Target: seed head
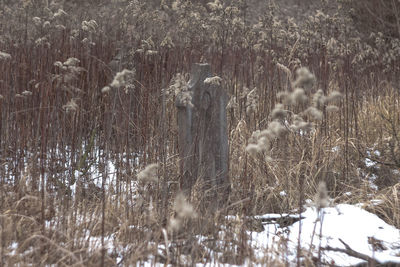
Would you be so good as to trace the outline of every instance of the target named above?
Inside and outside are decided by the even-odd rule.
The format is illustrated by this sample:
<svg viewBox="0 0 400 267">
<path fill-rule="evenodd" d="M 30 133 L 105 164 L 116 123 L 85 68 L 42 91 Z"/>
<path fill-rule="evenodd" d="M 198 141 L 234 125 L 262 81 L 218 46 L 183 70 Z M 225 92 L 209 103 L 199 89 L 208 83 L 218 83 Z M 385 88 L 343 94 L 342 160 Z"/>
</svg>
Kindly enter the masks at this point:
<svg viewBox="0 0 400 267">
<path fill-rule="evenodd" d="M 299 131 L 297 130 L 307 131 L 311 130 L 313 125 L 311 124 L 313 123 L 297 120 L 295 120 L 294 123 L 289 127 L 294 131 Z"/>
<path fill-rule="evenodd" d="M 254 156 L 258 154 L 260 151 L 259 146 L 256 144 L 248 144 L 246 147 L 246 151 L 250 154 Z"/>
<path fill-rule="evenodd" d="M 268 128 L 275 136 L 276 137 L 281 137 L 286 131 L 286 129 L 280 122 L 276 121 L 272 121 L 268 126 Z"/>
<path fill-rule="evenodd" d="M 313 99 L 313 103 L 314 107 L 318 108 L 322 108 L 324 105 L 326 101 L 326 98 L 322 90 L 320 89 L 314 94 Z"/>
<path fill-rule="evenodd" d="M 313 86 L 316 80 L 314 75 L 310 72 L 308 68 L 304 67 L 300 68 L 296 71 L 296 73 L 297 77 L 293 84 L 294 89 L 295 88 L 297 87 L 302 88 L 308 90 L 310 90 Z"/>
<path fill-rule="evenodd" d="M 339 108 L 337 106 L 333 105 L 329 105 L 326 107 L 326 111 L 329 112 L 338 112 L 339 110 Z"/>
<path fill-rule="evenodd" d="M 162 47 L 164 47 L 170 49 L 176 46 L 175 45 L 173 42 L 171 37 L 169 36 L 171 35 L 167 35 L 163 40 L 160 45 Z"/>
<path fill-rule="evenodd" d="M 284 110 L 284 106 L 281 104 L 277 104 L 274 108 L 271 114 L 271 118 L 274 120 L 283 120 L 286 116 L 288 111 Z"/>
<path fill-rule="evenodd" d="M 176 99 L 176 102 L 178 106 L 187 107 L 193 108 L 194 106 L 192 102 L 192 91 L 183 91 L 179 93 Z"/>
<path fill-rule="evenodd" d="M 288 102 L 293 105 L 300 104 L 304 104 L 307 102 L 308 98 L 306 94 L 305 93 L 304 89 L 300 88 L 296 88 L 290 95 L 289 97 L 290 101 Z"/>
<path fill-rule="evenodd" d="M 43 28 L 46 29 L 50 27 L 50 22 L 49 21 L 45 21 L 43 24 Z"/>
<path fill-rule="evenodd" d="M 77 66 L 78 63 L 79 65 L 80 61 L 80 60 L 76 58 L 72 57 L 68 58 L 63 64 L 63 65 L 68 66 Z"/>
<path fill-rule="evenodd" d="M 258 140 L 259 135 L 260 137 L 260 130 L 255 130 L 257 131 L 254 131 L 248 141 L 250 143 L 256 143 Z"/>
<path fill-rule="evenodd" d="M 329 198 L 327 190 L 326 183 L 323 181 L 319 183 L 317 192 L 315 197 L 314 202 L 318 209 L 324 208 L 329 206 Z"/>
<path fill-rule="evenodd" d="M 139 172 L 137 176 L 139 181 L 143 181 L 146 183 L 155 182 L 159 181 L 158 180 L 157 174 L 159 166 L 157 163 L 152 163 L 154 164 L 147 165 L 143 171 Z"/>
<path fill-rule="evenodd" d="M 172 78 L 171 83 L 171 84 L 167 90 L 168 94 L 176 96 L 177 95 L 182 91 L 188 91 L 188 84 L 187 80 L 186 75 L 181 73 L 178 73 Z"/>
<path fill-rule="evenodd" d="M 323 115 L 322 111 L 321 111 L 314 107 L 309 107 L 305 112 L 309 114 L 314 119 L 320 121 L 323 119 Z"/>
<path fill-rule="evenodd" d="M 58 9 L 58 10 L 53 16 L 54 19 L 62 16 L 66 16 L 68 15 L 64 10 L 60 9 Z"/>
<path fill-rule="evenodd" d="M 278 99 L 286 103 L 288 102 L 288 100 L 290 93 L 287 91 L 282 91 L 278 93 L 277 96 Z"/>
<path fill-rule="evenodd" d="M 27 90 L 23 91 L 21 94 L 24 96 L 31 96 L 32 94 L 32 92 Z"/>
<path fill-rule="evenodd" d="M 135 73 L 135 71 L 125 69 L 120 72 L 117 73 L 114 77 L 113 82 L 109 85 L 112 87 L 118 88 L 124 86 L 125 86 L 129 83 L 131 83 L 134 77 Z"/>
<path fill-rule="evenodd" d="M 168 226 L 168 230 L 172 232 L 174 231 L 178 231 L 180 228 L 182 224 L 182 220 L 177 218 L 170 218 Z"/>
<path fill-rule="evenodd" d="M 220 76 L 215 76 L 213 77 L 209 77 L 204 80 L 204 83 L 207 84 L 215 85 L 219 86 L 221 84 L 222 78 L 218 77 Z"/>
<path fill-rule="evenodd" d="M 66 27 L 62 25 L 56 25 L 55 28 L 60 31 L 62 31 L 66 29 Z"/>
<path fill-rule="evenodd" d="M 57 67 L 62 68 L 64 67 L 62 62 L 58 61 L 56 61 L 56 63 L 55 61 L 53 65 Z"/>
<path fill-rule="evenodd" d="M 196 218 L 197 216 L 196 212 L 194 210 L 193 206 L 187 201 L 185 197 L 182 193 L 178 193 L 178 194 L 175 199 L 173 208 L 176 213 L 178 218 Z"/>
<path fill-rule="evenodd" d="M 0 60 L 7 60 L 11 59 L 11 55 L 7 53 L 3 52 L 0 51 Z"/>
<path fill-rule="evenodd" d="M 74 112 L 78 109 L 78 105 L 75 100 L 75 99 L 72 98 L 71 100 L 67 102 L 68 103 L 63 106 L 63 110 L 64 108 L 68 114 L 70 112 Z"/>
<path fill-rule="evenodd" d="M 107 93 L 112 89 L 108 86 L 106 86 L 101 89 L 101 93 L 105 94 L 106 93 Z"/>
<path fill-rule="evenodd" d="M 340 98 L 341 100 L 343 96 L 340 92 L 336 91 L 332 91 L 328 97 L 326 99 L 327 102 L 335 102 L 340 100 Z"/>
<path fill-rule="evenodd" d="M 158 54 L 158 51 L 154 50 L 146 50 L 145 55 L 150 56 L 152 56 Z"/>
<path fill-rule="evenodd" d="M 95 20 L 91 20 L 89 21 L 82 21 L 82 25 L 81 26 L 83 27 L 81 27 L 83 31 L 94 32 L 96 32 L 96 30 L 98 26 L 97 22 Z"/>
<path fill-rule="evenodd" d="M 37 26 L 41 26 L 42 22 L 41 24 L 41 19 L 38 17 L 33 17 L 33 19 L 32 19 L 36 27 Z"/>
<path fill-rule="evenodd" d="M 264 137 L 266 137 L 268 139 L 272 139 L 276 137 L 275 133 L 269 128 L 271 127 L 268 127 L 268 128 L 260 132 L 259 137 L 259 138 Z"/>
<path fill-rule="evenodd" d="M 216 1 L 207 3 L 207 6 L 213 11 L 215 11 L 223 8 L 223 7 L 219 0 L 214 0 Z"/>
</svg>

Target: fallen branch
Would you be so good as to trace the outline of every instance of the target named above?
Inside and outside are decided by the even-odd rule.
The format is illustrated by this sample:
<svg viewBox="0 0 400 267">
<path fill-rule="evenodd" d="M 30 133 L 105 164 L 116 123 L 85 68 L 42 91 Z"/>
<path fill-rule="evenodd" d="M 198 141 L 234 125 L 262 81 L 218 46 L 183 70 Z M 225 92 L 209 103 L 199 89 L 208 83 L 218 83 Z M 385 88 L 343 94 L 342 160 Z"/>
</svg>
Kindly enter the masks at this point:
<svg viewBox="0 0 400 267">
<path fill-rule="evenodd" d="M 381 263 L 379 262 L 373 258 L 365 254 L 358 252 L 354 250 L 347 244 L 341 239 L 339 237 L 339 241 L 345 246 L 345 249 L 339 248 L 333 248 L 329 246 L 322 248 L 322 250 L 326 250 L 338 252 L 341 252 L 353 257 L 361 259 L 373 264 L 373 265 Z"/>
</svg>

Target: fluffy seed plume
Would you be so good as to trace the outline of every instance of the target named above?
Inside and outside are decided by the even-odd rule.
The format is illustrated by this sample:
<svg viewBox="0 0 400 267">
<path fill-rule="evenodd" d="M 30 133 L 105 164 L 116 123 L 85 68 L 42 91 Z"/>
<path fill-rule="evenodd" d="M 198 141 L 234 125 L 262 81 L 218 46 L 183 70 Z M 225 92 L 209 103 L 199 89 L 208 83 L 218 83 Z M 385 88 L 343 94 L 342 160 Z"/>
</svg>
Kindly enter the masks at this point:
<svg viewBox="0 0 400 267">
<path fill-rule="evenodd" d="M 63 65 L 68 66 L 75 66 L 80 63 L 80 60 L 76 58 L 72 57 L 68 58 L 63 64 Z"/>
<path fill-rule="evenodd" d="M 181 91 L 187 91 L 188 89 L 188 84 L 187 79 L 185 74 L 181 73 L 177 73 L 173 78 L 172 77 L 171 84 L 166 91 L 168 95 L 174 96 L 178 95 Z"/>
<path fill-rule="evenodd" d="M 75 98 L 74 100 L 73 98 L 69 101 L 64 105 L 63 104 L 63 109 L 65 109 L 67 113 L 70 112 L 74 112 L 78 109 L 78 105 L 75 100 Z"/>
<path fill-rule="evenodd" d="M 205 79 L 204 82 L 206 84 L 217 85 L 217 86 L 221 84 L 222 78 L 221 78 L 218 76 L 213 76 L 215 77 L 210 77 Z"/>
<path fill-rule="evenodd" d="M 339 110 L 339 108 L 337 106 L 333 105 L 329 105 L 326 107 L 326 111 L 329 112 L 338 112 Z"/>
<path fill-rule="evenodd" d="M 179 193 L 178 194 L 175 199 L 173 208 L 176 213 L 178 218 L 193 218 L 197 217 L 197 215 L 193 207 L 186 199 L 184 195 L 185 194 Z"/>
<path fill-rule="evenodd" d="M 66 29 L 66 27 L 62 25 L 56 25 L 55 27 L 56 29 L 61 31 Z"/>
<path fill-rule="evenodd" d="M 21 94 L 24 96 L 31 96 L 32 94 L 32 92 L 27 90 L 23 91 Z"/>
<path fill-rule="evenodd" d="M 269 150 L 271 145 L 271 140 L 275 139 L 280 137 L 287 132 L 287 130 L 280 122 L 276 121 L 271 121 L 273 122 L 269 123 L 268 128 L 262 131 L 258 130 L 253 132 L 251 137 L 250 137 L 248 141 L 249 143 L 246 147 L 246 151 L 250 154 L 254 156 L 261 152 Z"/>
<path fill-rule="evenodd" d="M 305 93 L 304 89 L 300 88 L 296 88 L 289 96 L 289 104 L 293 105 L 300 104 L 305 104 L 308 100 L 308 98 L 306 94 Z"/>
<path fill-rule="evenodd" d="M 223 7 L 219 0 L 214 0 L 216 1 L 207 3 L 207 6 L 213 11 L 215 11 L 223 8 Z"/>
<path fill-rule="evenodd" d="M 326 101 L 326 98 L 323 91 L 320 88 L 313 96 L 313 103 L 314 107 L 318 108 L 322 108 L 324 105 Z"/>
<path fill-rule="evenodd" d="M 32 19 L 34 24 L 36 25 L 34 26 L 41 26 L 42 23 L 40 18 L 38 17 L 33 17 L 33 19 Z"/>
<path fill-rule="evenodd" d="M 62 68 L 64 67 L 62 62 L 58 61 L 56 61 L 56 63 L 55 61 L 53 65 L 57 67 Z"/>
<path fill-rule="evenodd" d="M 118 88 L 126 85 L 131 82 L 134 77 L 135 73 L 135 71 L 125 69 L 120 72 L 119 72 L 115 75 L 113 80 L 111 84 L 109 85 L 112 87 Z"/>
<path fill-rule="evenodd" d="M 181 227 L 182 222 L 181 219 L 175 218 L 170 218 L 168 225 L 168 230 L 172 232 L 175 231 L 179 230 Z"/>
<path fill-rule="evenodd" d="M 49 21 L 45 21 L 43 24 L 43 28 L 47 29 L 48 28 L 49 28 L 51 24 L 50 23 Z"/>
<path fill-rule="evenodd" d="M 340 101 L 340 98 L 341 100 L 343 96 L 340 92 L 336 91 L 333 91 L 329 94 L 330 95 L 326 97 L 326 101 L 329 102 L 333 102 Z"/>
<path fill-rule="evenodd" d="M 60 17 L 69 15 L 63 10 L 61 9 L 57 9 L 59 10 L 55 13 L 54 13 L 53 17 L 54 19 Z"/>
<path fill-rule="evenodd" d="M 190 91 L 183 91 L 179 93 L 176 99 L 177 104 L 178 106 L 187 107 L 193 108 L 194 106 L 192 102 L 192 92 Z"/>
<path fill-rule="evenodd" d="M 258 139 L 258 138 L 260 135 L 260 130 L 255 130 L 257 131 L 254 131 L 248 141 L 250 143 L 256 143 Z"/>
<path fill-rule="evenodd" d="M 163 40 L 160 45 L 162 47 L 168 48 L 172 48 L 176 46 L 175 45 L 172 40 L 172 39 L 168 34 Z"/>
<path fill-rule="evenodd" d="M 7 60 L 11 59 L 11 55 L 7 53 L 3 52 L 0 51 L 0 60 Z"/>
<path fill-rule="evenodd" d="M 112 89 L 108 86 L 106 86 L 101 89 L 101 93 L 105 94 L 106 93 L 107 93 Z"/>
<path fill-rule="evenodd" d="M 314 107 L 309 107 L 305 112 L 310 115 L 313 119 L 320 121 L 323 119 L 323 115 L 322 111 L 321 111 Z"/>
<path fill-rule="evenodd" d="M 307 131 L 311 130 L 312 126 L 312 123 L 308 122 L 305 122 L 302 117 L 296 114 L 293 119 L 293 124 L 289 127 L 294 131 L 299 131 L 297 130 Z"/>
<path fill-rule="evenodd" d="M 274 108 L 272 112 L 271 113 L 271 117 L 274 121 L 276 119 L 278 120 L 282 120 L 286 117 L 287 113 L 287 112 L 282 104 L 277 104 Z"/>
<path fill-rule="evenodd" d="M 316 195 L 315 196 L 314 202 L 317 208 L 319 209 L 324 208 L 329 206 L 329 198 L 327 190 L 326 183 L 322 181 L 322 182 L 319 183 Z"/>
<path fill-rule="evenodd" d="M 81 27 L 83 31 L 94 32 L 96 32 L 96 30 L 98 26 L 97 22 L 95 20 L 91 20 L 89 21 L 82 21 L 82 27 Z"/>
<path fill-rule="evenodd" d="M 277 96 L 278 99 L 286 103 L 290 95 L 291 94 L 287 91 L 282 91 L 278 93 Z"/>
<path fill-rule="evenodd" d="M 187 201 L 185 197 L 182 193 L 178 193 L 174 201 L 173 209 L 176 214 L 176 217 L 172 217 L 169 221 L 168 228 L 171 231 L 175 231 L 179 230 L 182 225 L 184 220 L 187 219 L 192 219 L 197 217 L 197 214 L 194 209 L 192 205 Z"/>
<path fill-rule="evenodd" d="M 247 152 L 252 155 L 254 156 L 258 154 L 261 151 L 259 146 L 256 144 L 248 144 L 246 147 L 246 152 Z"/>
<path fill-rule="evenodd" d="M 143 171 L 139 172 L 137 176 L 139 181 L 142 181 L 146 183 L 155 182 L 159 181 L 158 180 L 158 178 L 157 174 L 159 166 L 157 163 L 152 163 L 154 164 L 147 165 Z"/>
<path fill-rule="evenodd" d="M 268 128 L 264 130 L 259 133 L 259 138 L 264 137 L 268 139 L 272 139 L 276 137 L 276 135 L 272 130 L 271 132 L 271 127 L 269 126 Z"/>
<path fill-rule="evenodd" d="M 310 72 L 308 68 L 304 67 L 301 68 L 300 68 L 296 71 L 296 75 L 297 77 L 293 84 L 293 88 L 299 87 L 307 90 L 310 90 L 313 86 L 316 80 L 314 75 Z"/>
<path fill-rule="evenodd" d="M 272 121 L 268 126 L 268 128 L 275 136 L 276 137 L 281 137 L 286 131 L 286 129 L 280 122 L 276 121 Z"/>
</svg>

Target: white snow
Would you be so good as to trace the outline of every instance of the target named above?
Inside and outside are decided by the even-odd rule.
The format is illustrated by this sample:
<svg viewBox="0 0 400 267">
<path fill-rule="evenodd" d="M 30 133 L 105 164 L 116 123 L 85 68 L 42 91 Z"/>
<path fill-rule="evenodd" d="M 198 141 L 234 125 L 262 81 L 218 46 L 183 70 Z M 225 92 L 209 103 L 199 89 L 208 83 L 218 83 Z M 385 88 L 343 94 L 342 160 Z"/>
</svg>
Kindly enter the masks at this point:
<svg viewBox="0 0 400 267">
<path fill-rule="evenodd" d="M 280 196 L 286 196 L 287 195 L 286 191 L 282 191 L 278 194 L 280 194 Z"/>
<path fill-rule="evenodd" d="M 277 224 L 265 224 L 263 232 L 248 232 L 250 236 L 249 243 L 255 252 L 256 262 L 247 261 L 241 266 L 265 266 L 265 263 L 278 258 L 283 262 L 287 262 L 289 266 L 296 266 L 299 228 L 301 222 L 301 235 L 300 242 L 303 253 L 310 252 L 312 256 L 317 257 L 319 248 L 321 248 L 321 259 L 323 263 L 339 266 L 350 266 L 365 262 L 364 260 L 350 256 L 345 253 L 332 251 L 323 249 L 328 247 L 342 249 L 346 248 L 340 240 L 347 244 L 353 250 L 373 258 L 381 263 L 390 262 L 400 264 L 400 230 L 386 223 L 375 215 L 354 205 L 340 204 L 334 207 L 325 208 L 320 211 L 313 207 L 309 207 L 300 215 L 303 219 L 288 227 L 281 227 Z M 266 214 L 261 216 L 256 216 L 257 219 L 271 219 L 285 217 L 299 218 L 299 214 Z M 214 255 L 214 259 L 207 263 L 196 264 L 196 266 L 231 266 L 233 265 L 218 263 L 218 257 L 219 253 L 210 251 L 210 255 Z M 150 256 L 147 262 L 141 262 L 139 266 L 164 266 L 160 263 L 154 263 L 154 257 Z M 382 245 L 381 249 L 374 250 L 369 241 L 372 237 Z M 200 243 L 202 237 L 196 236 Z"/>
<path fill-rule="evenodd" d="M 376 162 L 368 158 L 365 158 L 365 164 L 367 167 L 371 167 L 376 165 Z"/>
<path fill-rule="evenodd" d="M 313 247 L 312 252 L 314 256 L 318 256 L 318 247 L 324 248 L 328 247 L 345 249 L 345 246 L 338 240 L 341 239 L 354 250 L 374 258 L 380 262 L 385 262 L 390 261 L 400 263 L 400 231 L 394 227 L 386 223 L 375 215 L 355 206 L 346 204 L 340 204 L 335 207 L 322 209 L 319 215 L 315 208 L 311 207 L 301 214 L 304 219 L 294 224 L 287 229 L 288 234 L 284 237 L 289 239 L 288 245 L 289 247 L 289 262 L 295 263 L 296 258 L 296 254 L 299 231 L 299 225 L 301 222 L 301 246 L 308 251 L 312 242 Z M 273 245 L 281 238 L 284 231 L 276 226 L 266 225 L 264 231 L 260 233 L 252 233 L 253 242 L 261 248 Z M 322 250 L 322 261 L 341 266 L 354 265 L 365 261 L 349 256 L 345 253 Z M 368 241 L 370 236 L 380 241 L 385 249 L 381 251 L 374 251 Z M 322 238 L 320 238 L 321 224 L 322 220 Z"/>
</svg>

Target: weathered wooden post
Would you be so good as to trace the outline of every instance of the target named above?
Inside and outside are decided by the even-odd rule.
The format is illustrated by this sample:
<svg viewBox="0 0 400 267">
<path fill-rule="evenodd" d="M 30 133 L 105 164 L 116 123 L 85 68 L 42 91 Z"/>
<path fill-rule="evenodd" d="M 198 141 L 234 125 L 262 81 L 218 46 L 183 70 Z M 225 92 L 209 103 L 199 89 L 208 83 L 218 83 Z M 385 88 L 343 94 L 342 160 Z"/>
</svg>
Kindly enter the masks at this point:
<svg viewBox="0 0 400 267">
<path fill-rule="evenodd" d="M 226 112 L 227 96 L 226 92 L 221 87 L 219 82 L 208 82 L 213 80 L 211 77 L 211 69 L 209 64 L 193 64 L 190 80 L 187 91 L 183 91 L 178 95 L 176 100 L 178 125 L 179 129 L 179 152 L 181 159 L 181 178 L 180 185 L 182 190 L 189 196 L 195 184 L 200 182 L 202 192 L 207 199 L 219 202 L 226 200 L 230 185 L 228 175 L 228 149 L 227 126 Z"/>
</svg>

